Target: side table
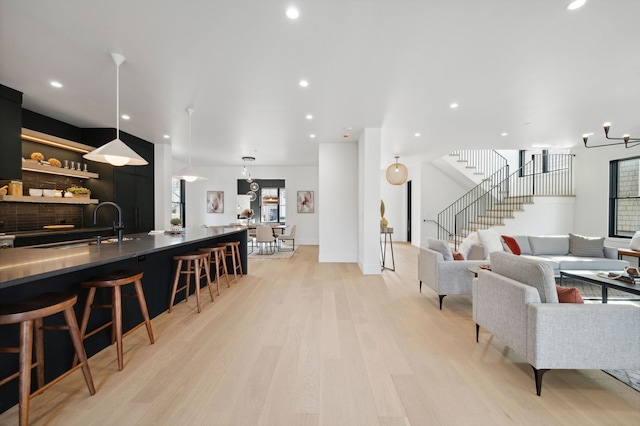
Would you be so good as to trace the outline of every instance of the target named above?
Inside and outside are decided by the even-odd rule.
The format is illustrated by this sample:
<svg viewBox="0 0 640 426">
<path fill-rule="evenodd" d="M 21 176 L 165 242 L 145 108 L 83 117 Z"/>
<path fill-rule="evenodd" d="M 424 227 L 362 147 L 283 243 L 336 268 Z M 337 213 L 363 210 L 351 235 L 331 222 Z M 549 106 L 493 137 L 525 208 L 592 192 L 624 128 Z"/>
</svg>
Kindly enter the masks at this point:
<svg viewBox="0 0 640 426">
<path fill-rule="evenodd" d="M 618 257 L 620 260 L 622 256 L 626 256 L 635 257 L 638 259 L 638 266 L 640 266 L 640 251 L 635 251 L 630 249 L 618 248 Z"/>
<path fill-rule="evenodd" d="M 394 257 L 392 240 L 393 228 L 388 227 L 386 228 L 381 228 L 380 231 L 381 238 L 380 242 L 381 256 L 381 270 L 387 269 L 395 271 L 395 262 Z M 386 258 L 387 242 L 387 238 L 389 242 L 392 261 L 392 267 L 390 268 L 386 267 Z M 384 235 L 384 240 L 382 239 L 382 235 Z"/>
</svg>

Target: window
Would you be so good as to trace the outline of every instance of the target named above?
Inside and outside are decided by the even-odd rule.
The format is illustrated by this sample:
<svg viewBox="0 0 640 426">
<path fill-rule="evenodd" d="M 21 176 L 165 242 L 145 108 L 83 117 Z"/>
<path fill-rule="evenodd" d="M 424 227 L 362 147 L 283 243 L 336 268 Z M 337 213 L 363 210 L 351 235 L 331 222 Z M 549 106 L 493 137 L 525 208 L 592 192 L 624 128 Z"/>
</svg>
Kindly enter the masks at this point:
<svg viewBox="0 0 640 426">
<path fill-rule="evenodd" d="M 640 227 L 640 172 L 640 156 L 626 159 L 616 160 L 610 162 L 610 182 L 609 217 L 609 236 L 616 237 L 631 237 Z"/>
<path fill-rule="evenodd" d="M 260 204 L 261 214 L 260 213 L 261 222 L 285 222 L 286 218 L 286 203 L 285 188 L 261 188 Z"/>
<path fill-rule="evenodd" d="M 185 226 L 185 181 L 180 179 L 172 178 L 172 188 L 171 211 L 171 219 L 177 218 L 181 219 L 182 226 Z"/>
</svg>

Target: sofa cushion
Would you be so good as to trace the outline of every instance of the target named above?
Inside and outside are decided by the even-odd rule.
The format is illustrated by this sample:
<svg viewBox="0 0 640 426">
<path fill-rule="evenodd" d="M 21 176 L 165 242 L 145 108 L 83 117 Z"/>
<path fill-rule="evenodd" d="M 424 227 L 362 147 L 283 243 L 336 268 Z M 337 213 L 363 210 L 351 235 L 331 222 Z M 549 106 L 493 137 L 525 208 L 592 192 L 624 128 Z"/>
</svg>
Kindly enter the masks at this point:
<svg viewBox="0 0 640 426">
<path fill-rule="evenodd" d="M 491 263 L 492 271 L 498 274 L 512 279 L 519 282 L 537 288 L 542 303 L 558 303 L 558 297 L 553 269 L 549 264 L 533 259 L 527 257 L 519 256 L 503 252 L 494 252 L 491 256 Z"/>
<path fill-rule="evenodd" d="M 453 261 L 454 259 L 449 244 L 445 241 L 431 238 L 427 238 L 427 247 L 432 250 L 436 251 L 442 254 L 444 261 Z"/>
<path fill-rule="evenodd" d="M 515 255 L 521 255 L 521 250 L 515 238 L 509 236 L 503 235 L 502 238 L 504 242 L 507 246 L 511 253 Z"/>
<path fill-rule="evenodd" d="M 631 240 L 630 243 L 629 247 L 631 250 L 640 251 L 640 231 L 636 231 Z"/>
<path fill-rule="evenodd" d="M 556 286 L 558 297 L 559 303 L 584 303 L 584 302 L 578 289 L 574 287 L 566 287 Z"/>
<path fill-rule="evenodd" d="M 569 252 L 571 255 L 578 256 L 600 258 L 604 258 L 604 237 L 587 237 L 570 233 L 569 234 Z"/>
<path fill-rule="evenodd" d="M 492 228 L 484 230 L 478 230 L 477 232 L 481 243 L 487 247 L 489 254 L 498 251 L 503 252 L 504 250 L 502 244 L 501 236 Z"/>
<path fill-rule="evenodd" d="M 521 250 L 521 254 L 526 255 L 531 255 L 532 251 L 529 243 L 528 236 L 524 235 L 521 235 L 517 236 L 513 236 Z"/>
<path fill-rule="evenodd" d="M 628 262 L 623 260 L 604 258 L 589 258 L 569 255 L 570 256 L 550 256 L 546 258 L 557 260 L 559 263 L 559 269 L 564 270 L 578 270 L 582 269 L 587 270 L 604 270 L 619 271 L 623 270 L 625 266 L 628 266 Z"/>
<path fill-rule="evenodd" d="M 531 249 L 533 255 L 567 255 L 569 252 L 569 235 L 563 236 L 529 236 L 528 238 Z"/>
</svg>

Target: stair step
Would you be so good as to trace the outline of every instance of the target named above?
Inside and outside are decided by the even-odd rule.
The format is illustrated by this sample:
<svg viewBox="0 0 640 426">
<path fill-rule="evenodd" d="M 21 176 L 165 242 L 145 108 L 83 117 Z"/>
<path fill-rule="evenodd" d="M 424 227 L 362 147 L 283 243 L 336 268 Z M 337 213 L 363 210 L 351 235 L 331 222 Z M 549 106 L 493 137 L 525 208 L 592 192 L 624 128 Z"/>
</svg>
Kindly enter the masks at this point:
<svg viewBox="0 0 640 426">
<path fill-rule="evenodd" d="M 494 219 L 512 219 L 515 217 L 513 216 L 509 216 L 491 215 L 481 215 L 477 217 L 479 218 Z"/>
<path fill-rule="evenodd" d="M 482 172 L 474 172 L 474 175 L 484 175 L 484 173 Z"/>
</svg>

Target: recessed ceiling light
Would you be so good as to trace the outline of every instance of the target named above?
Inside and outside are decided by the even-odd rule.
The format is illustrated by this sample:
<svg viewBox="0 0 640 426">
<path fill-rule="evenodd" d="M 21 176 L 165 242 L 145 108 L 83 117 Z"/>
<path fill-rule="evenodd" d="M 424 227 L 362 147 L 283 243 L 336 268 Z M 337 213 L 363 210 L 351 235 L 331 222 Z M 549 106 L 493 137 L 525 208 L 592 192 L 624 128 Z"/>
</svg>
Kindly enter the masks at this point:
<svg viewBox="0 0 640 426">
<path fill-rule="evenodd" d="M 308 87 L 309 84 L 307 80 L 301 80 L 299 83 L 300 86 L 303 87 Z"/>
<path fill-rule="evenodd" d="M 309 114 L 307 114 L 306 117 L 306 119 L 310 120 L 313 119 L 313 115 Z"/>
<path fill-rule="evenodd" d="M 459 105 L 456 103 L 452 103 L 450 106 L 450 108 L 455 109 L 456 107 L 457 109 Z"/>
<path fill-rule="evenodd" d="M 504 132 L 500 134 L 502 135 L 500 136 L 506 136 L 509 134 L 505 132 Z"/>
<path fill-rule="evenodd" d="M 52 81 L 51 80 L 50 85 L 56 88 L 62 88 L 63 86 L 60 82 L 56 81 Z"/>
<path fill-rule="evenodd" d="M 297 8 L 293 7 L 289 7 L 286 11 L 286 15 L 289 19 L 294 20 L 298 18 L 300 14 L 299 10 Z"/>
<path fill-rule="evenodd" d="M 414 136 L 416 137 L 420 137 L 421 135 L 421 133 L 415 133 Z"/>
<path fill-rule="evenodd" d="M 130 116 L 126 114 L 122 114 L 124 115 L 121 115 L 121 118 L 125 120 L 129 120 L 130 118 Z"/>
<path fill-rule="evenodd" d="M 170 135 L 166 134 L 162 136 L 164 137 L 162 138 L 169 139 L 170 137 Z"/>
<path fill-rule="evenodd" d="M 314 134 L 310 134 L 310 138 L 314 138 L 317 136 Z"/>
<path fill-rule="evenodd" d="M 583 6 L 586 2 L 586 0 L 575 0 L 571 2 L 567 7 L 568 10 L 575 10 Z"/>
</svg>

